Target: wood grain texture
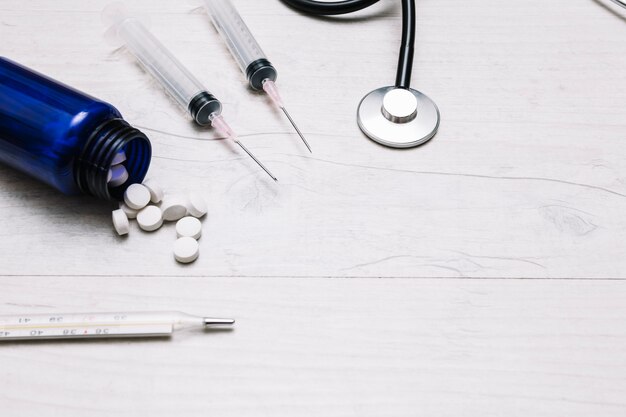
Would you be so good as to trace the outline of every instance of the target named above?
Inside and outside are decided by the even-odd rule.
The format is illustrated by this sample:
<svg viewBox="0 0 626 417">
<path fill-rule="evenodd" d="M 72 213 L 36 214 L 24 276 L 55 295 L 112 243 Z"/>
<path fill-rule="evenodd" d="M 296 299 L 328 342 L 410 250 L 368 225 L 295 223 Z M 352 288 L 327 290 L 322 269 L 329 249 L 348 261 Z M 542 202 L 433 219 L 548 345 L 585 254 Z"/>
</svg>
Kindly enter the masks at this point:
<svg viewBox="0 0 626 417">
<path fill-rule="evenodd" d="M 188 278 L 158 277 L 108 278 L 80 277 L 66 278 L 14 277 L 0 281 L 0 313 L 38 312 L 142 310 L 182 310 L 197 314 L 235 315 L 238 320 L 235 332 L 211 334 L 178 332 L 172 340 L 71 343 L 0 344 L 0 402 L 3 416 L 182 416 L 361 416 L 545 416 L 623 416 L 626 411 L 624 391 L 626 384 L 626 285 L 623 281 L 465 280 L 404 280 Z"/>
<path fill-rule="evenodd" d="M 153 32 L 225 103 L 225 114 L 252 150 L 280 177 L 274 185 L 250 161 L 211 132 L 197 129 L 124 52 L 111 50 L 103 40 L 99 14 L 105 0 L 0 0 L 0 54 L 115 104 L 130 122 L 150 135 L 155 155 L 150 174 L 170 192 L 201 191 L 211 203 L 197 263 L 184 267 L 173 262 L 173 225 L 149 235 L 134 226 L 128 239 L 117 238 L 110 223 L 110 207 L 90 198 L 67 198 L 9 168 L 0 167 L 0 314 L 27 312 L 176 310 L 238 318 L 235 332 L 211 334 L 182 333 L 168 341 L 0 344 L 0 415 L 9 417 L 188 416 L 455 416 L 623 416 L 626 411 L 626 216 L 626 16 L 598 0 L 456 1 L 418 0 L 419 17 L 414 86 L 437 101 L 443 116 L 440 132 L 432 142 L 418 149 L 394 152 L 366 140 L 354 122 L 357 103 L 368 91 L 393 82 L 400 31 L 400 2 L 388 0 L 351 18 L 316 19 L 299 15 L 277 1 L 233 0 L 281 74 L 279 84 L 289 108 L 315 149 L 309 156 L 286 120 L 261 95 L 253 94 L 204 14 L 183 2 L 161 0 L 128 2 L 132 9 L 150 11 Z"/>
<path fill-rule="evenodd" d="M 421 2 L 414 85 L 437 100 L 443 115 L 441 131 L 433 142 L 419 149 L 401 152 L 383 148 L 365 139 L 354 122 L 356 105 L 365 92 L 392 81 L 399 37 L 399 7 L 389 0 L 365 13 L 373 19 L 354 22 L 334 22 L 300 16 L 276 1 L 237 1 L 238 6 L 281 73 L 280 83 L 290 110 L 314 145 L 315 154 L 309 156 L 284 118 L 270 107 L 265 97 L 248 92 L 243 78 L 204 15 L 174 1 L 135 1 L 132 8 L 151 10 L 153 31 L 226 103 L 225 115 L 241 131 L 249 147 L 273 169 L 281 182 L 272 185 L 252 162 L 222 141 L 205 140 L 214 134 L 196 129 L 123 51 L 111 51 L 102 39 L 99 12 L 105 1 L 2 1 L 1 53 L 117 105 L 129 121 L 144 128 L 154 142 L 155 157 L 150 176 L 163 183 L 168 191 L 199 190 L 211 200 L 210 231 L 202 244 L 203 260 L 183 272 L 171 259 L 171 230 L 155 236 L 136 233 L 122 242 L 113 236 L 107 209 L 88 199 L 68 199 L 7 168 L 0 168 L 1 252 L 12 254 L 3 260 L 2 271 L 8 274 L 130 274 L 272 276 L 624 277 L 626 228 L 625 135 L 626 80 L 625 21 L 589 0 L 535 1 L 503 4 L 499 1 Z M 33 238 L 41 242 L 36 263 L 29 258 Z"/>
</svg>

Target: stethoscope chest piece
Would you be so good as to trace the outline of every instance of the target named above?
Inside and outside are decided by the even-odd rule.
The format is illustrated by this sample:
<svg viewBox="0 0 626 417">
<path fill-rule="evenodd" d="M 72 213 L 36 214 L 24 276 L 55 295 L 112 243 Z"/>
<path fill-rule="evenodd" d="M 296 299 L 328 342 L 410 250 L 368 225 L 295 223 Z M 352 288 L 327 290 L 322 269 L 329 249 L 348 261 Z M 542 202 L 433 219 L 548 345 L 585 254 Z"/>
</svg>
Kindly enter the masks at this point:
<svg viewBox="0 0 626 417">
<path fill-rule="evenodd" d="M 417 90 L 401 88 L 391 86 L 383 87 L 373 91 L 363 98 L 358 109 L 358 124 L 363 133 L 376 142 L 385 146 L 396 148 L 408 148 L 421 145 L 430 140 L 437 132 L 440 121 L 440 113 L 435 103 L 428 97 Z"/>
</svg>

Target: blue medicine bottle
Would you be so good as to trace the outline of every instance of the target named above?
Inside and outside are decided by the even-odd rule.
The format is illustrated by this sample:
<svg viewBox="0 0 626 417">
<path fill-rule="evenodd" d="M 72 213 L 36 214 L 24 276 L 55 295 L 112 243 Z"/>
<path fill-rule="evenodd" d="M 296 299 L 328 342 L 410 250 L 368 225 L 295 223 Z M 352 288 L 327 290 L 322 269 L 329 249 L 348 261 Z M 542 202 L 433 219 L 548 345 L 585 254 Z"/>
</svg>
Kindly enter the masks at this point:
<svg viewBox="0 0 626 417">
<path fill-rule="evenodd" d="M 19 170 L 69 195 L 84 194 L 107 200 L 121 199 L 128 185 L 142 182 L 148 170 L 151 158 L 151 144 L 144 134 L 127 123 L 116 108 L 109 104 L 94 98 L 0 56 L 0 162 Z M 130 177 L 124 184 L 114 187 L 109 185 L 109 170 L 115 157 L 123 151 L 126 155 L 125 167 Z"/>
</svg>

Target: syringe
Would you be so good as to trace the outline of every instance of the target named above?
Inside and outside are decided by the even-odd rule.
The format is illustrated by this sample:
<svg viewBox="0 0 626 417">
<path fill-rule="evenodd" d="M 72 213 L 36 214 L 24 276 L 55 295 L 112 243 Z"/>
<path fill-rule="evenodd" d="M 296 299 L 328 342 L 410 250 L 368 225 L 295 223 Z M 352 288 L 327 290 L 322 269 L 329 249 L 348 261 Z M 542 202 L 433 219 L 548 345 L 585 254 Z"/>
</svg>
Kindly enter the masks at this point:
<svg viewBox="0 0 626 417">
<path fill-rule="evenodd" d="M 146 71 L 154 77 L 185 111 L 189 112 L 195 122 L 201 126 L 212 126 L 223 135 L 231 139 L 239 146 L 273 179 L 277 181 L 276 177 L 246 148 L 223 118 L 221 102 L 203 86 L 149 30 L 138 18 L 128 13 L 123 4 L 118 2 L 109 5 L 102 12 L 103 23 L 108 27 L 107 37 L 125 46 L 132 54 Z"/>
<path fill-rule="evenodd" d="M 236 322 L 231 319 L 203 318 L 179 312 L 124 312 L 117 313 L 30 314 L 7 316 L 0 316 L 0 342 L 7 341 L 50 339 L 75 339 L 141 337 L 170 337 L 175 330 L 198 328 L 211 329 L 229 327 Z"/>
<path fill-rule="evenodd" d="M 275 83 L 277 78 L 277 71 L 268 59 L 238 12 L 233 5 L 230 0 L 203 0 L 205 8 L 217 30 L 226 43 L 231 53 L 246 76 L 251 88 L 258 91 L 264 90 L 272 100 L 285 114 L 310 152 L 311 148 L 300 130 L 285 107 L 284 102 Z"/>
</svg>

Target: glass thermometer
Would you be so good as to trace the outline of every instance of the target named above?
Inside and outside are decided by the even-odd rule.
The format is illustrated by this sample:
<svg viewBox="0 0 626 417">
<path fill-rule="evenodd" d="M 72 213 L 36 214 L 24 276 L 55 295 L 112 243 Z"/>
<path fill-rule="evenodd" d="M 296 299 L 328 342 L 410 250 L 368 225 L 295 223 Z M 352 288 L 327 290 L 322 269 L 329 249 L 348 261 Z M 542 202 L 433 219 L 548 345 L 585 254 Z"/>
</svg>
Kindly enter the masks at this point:
<svg viewBox="0 0 626 417">
<path fill-rule="evenodd" d="M 232 319 L 224 319 L 199 317 L 180 312 L 123 312 L 119 313 L 82 313 L 60 314 L 29 314 L 6 316 L 0 316 L 0 342 L 5 341 L 49 339 L 77 339 L 139 337 L 169 337 L 177 330 L 196 328 L 228 328 L 236 322 Z"/>
</svg>

